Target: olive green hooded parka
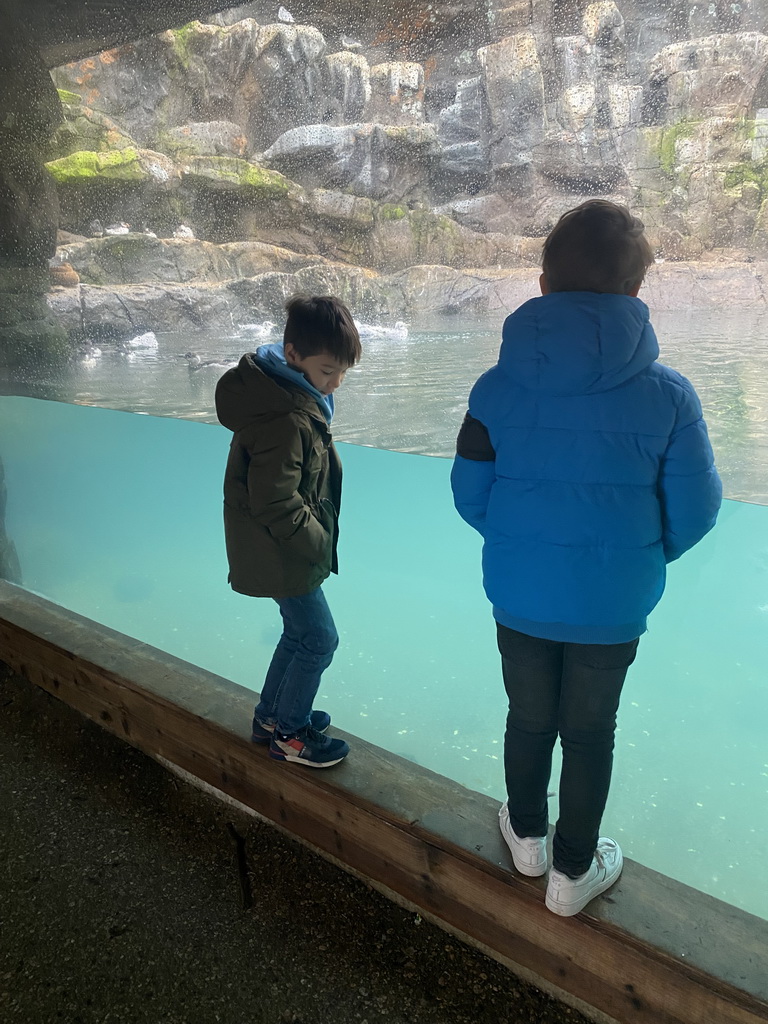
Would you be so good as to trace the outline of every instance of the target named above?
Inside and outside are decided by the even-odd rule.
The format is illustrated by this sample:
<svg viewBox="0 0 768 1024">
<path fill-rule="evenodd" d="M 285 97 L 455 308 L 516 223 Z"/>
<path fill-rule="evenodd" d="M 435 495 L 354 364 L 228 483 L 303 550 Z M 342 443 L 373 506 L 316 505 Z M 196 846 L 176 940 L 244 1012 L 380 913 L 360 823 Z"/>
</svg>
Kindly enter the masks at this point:
<svg viewBox="0 0 768 1024">
<path fill-rule="evenodd" d="M 279 598 L 304 595 L 315 589 L 333 572 L 338 572 L 336 552 L 341 494 L 341 464 L 325 419 L 313 395 L 281 378 L 279 382 L 260 368 L 253 354 L 245 354 L 237 366 L 223 375 L 216 387 L 216 407 L 219 421 L 234 433 L 224 478 L 224 520 L 230 584 L 235 591 L 249 596 Z"/>
</svg>

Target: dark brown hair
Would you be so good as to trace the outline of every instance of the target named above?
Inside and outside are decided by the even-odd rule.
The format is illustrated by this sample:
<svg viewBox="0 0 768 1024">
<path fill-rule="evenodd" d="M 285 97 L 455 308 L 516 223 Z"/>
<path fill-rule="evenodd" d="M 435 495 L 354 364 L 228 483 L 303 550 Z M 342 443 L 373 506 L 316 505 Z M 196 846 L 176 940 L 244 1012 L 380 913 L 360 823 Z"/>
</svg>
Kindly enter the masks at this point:
<svg viewBox="0 0 768 1024">
<path fill-rule="evenodd" d="M 648 267 L 653 263 L 653 253 L 644 233 L 643 222 L 632 215 L 627 208 L 605 200 L 594 199 L 586 202 L 561 216 L 558 222 L 545 241 L 542 260 L 542 268 L 550 291 L 588 291 L 606 293 L 628 294 L 641 285 Z"/>
<path fill-rule="evenodd" d="M 291 343 L 301 358 L 326 353 L 344 365 L 351 366 L 359 361 L 362 351 L 358 332 L 348 307 L 336 297 L 296 295 L 287 301 L 286 308 L 288 314 L 284 332 L 284 343 Z"/>
</svg>

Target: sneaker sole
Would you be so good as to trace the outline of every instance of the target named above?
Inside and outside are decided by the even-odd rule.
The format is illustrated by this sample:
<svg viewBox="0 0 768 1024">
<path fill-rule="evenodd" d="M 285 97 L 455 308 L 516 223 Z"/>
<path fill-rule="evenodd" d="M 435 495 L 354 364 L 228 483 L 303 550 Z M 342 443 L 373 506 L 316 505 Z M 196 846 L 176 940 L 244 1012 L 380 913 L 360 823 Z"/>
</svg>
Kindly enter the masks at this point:
<svg viewBox="0 0 768 1024">
<path fill-rule="evenodd" d="M 545 897 L 545 905 L 551 912 L 559 916 L 573 916 L 581 912 L 587 905 L 617 882 L 621 874 L 623 866 L 623 857 L 618 870 L 612 877 L 606 879 L 596 887 L 590 890 L 589 894 L 570 904 L 564 904 L 550 900 L 549 890 Z"/>
<path fill-rule="evenodd" d="M 345 759 L 347 754 L 333 760 L 322 762 L 315 762 L 296 756 L 292 756 L 273 753 L 270 749 L 269 758 L 284 762 L 295 763 L 303 766 L 315 768 L 324 768 L 333 766 L 339 763 Z"/>
</svg>

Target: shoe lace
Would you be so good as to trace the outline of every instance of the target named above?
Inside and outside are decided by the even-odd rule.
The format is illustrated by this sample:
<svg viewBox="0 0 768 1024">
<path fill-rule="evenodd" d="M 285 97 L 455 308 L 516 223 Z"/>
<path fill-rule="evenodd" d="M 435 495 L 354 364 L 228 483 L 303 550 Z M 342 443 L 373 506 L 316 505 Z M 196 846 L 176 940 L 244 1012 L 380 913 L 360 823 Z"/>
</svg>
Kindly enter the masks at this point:
<svg viewBox="0 0 768 1024">
<path fill-rule="evenodd" d="M 320 744 L 327 742 L 327 738 L 310 724 L 308 724 L 298 734 L 305 743 Z"/>
</svg>

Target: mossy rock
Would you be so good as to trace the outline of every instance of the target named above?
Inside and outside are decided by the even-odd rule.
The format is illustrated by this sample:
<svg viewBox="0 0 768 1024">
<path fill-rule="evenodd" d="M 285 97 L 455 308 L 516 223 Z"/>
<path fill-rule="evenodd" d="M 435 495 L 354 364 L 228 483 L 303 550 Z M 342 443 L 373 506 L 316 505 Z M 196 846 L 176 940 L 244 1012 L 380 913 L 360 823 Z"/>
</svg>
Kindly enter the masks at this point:
<svg viewBox="0 0 768 1024">
<path fill-rule="evenodd" d="M 461 229 L 458 224 L 445 215 L 436 214 L 429 210 L 414 210 L 409 213 L 408 218 L 419 261 L 442 262 L 451 265 L 463 255 L 464 248 Z"/>
<path fill-rule="evenodd" d="M 727 194 L 740 196 L 745 185 L 752 183 L 758 187 L 761 201 L 768 198 L 768 158 L 759 162 L 745 162 L 732 165 L 726 169 L 723 184 L 723 189 Z"/>
<path fill-rule="evenodd" d="M 192 157 L 184 164 L 183 172 L 186 179 L 222 190 L 240 190 L 245 198 L 256 200 L 299 198 L 304 196 L 304 190 L 298 185 L 278 172 L 270 170 L 237 157 L 206 157 Z"/>
<path fill-rule="evenodd" d="M 49 162 L 45 165 L 58 185 L 79 185 L 99 180 L 141 183 L 151 180 L 151 175 L 141 164 L 138 151 L 131 146 L 120 150 L 101 152 L 88 150 L 76 152 Z"/>
<path fill-rule="evenodd" d="M 140 234 L 110 236 L 69 247 L 70 258 L 83 283 L 99 285 L 128 282 L 138 280 L 133 272 L 135 267 L 154 261 L 156 241 Z"/>
<path fill-rule="evenodd" d="M 104 152 L 136 148 L 135 142 L 126 134 L 107 116 L 82 105 L 77 107 L 65 107 L 65 119 L 54 134 L 49 150 L 49 159 L 53 160 L 72 155 L 79 152 Z"/>
<path fill-rule="evenodd" d="M 185 72 L 189 70 L 191 62 L 194 56 L 194 43 L 196 38 L 204 33 L 204 26 L 198 21 L 192 21 L 176 29 L 169 29 L 167 35 L 171 42 L 173 56 L 180 70 Z"/>
<path fill-rule="evenodd" d="M 405 207 L 394 204 L 382 204 L 378 207 L 377 216 L 381 221 L 398 221 L 407 217 L 408 211 Z"/>
<path fill-rule="evenodd" d="M 82 97 L 77 93 L 64 89 L 57 89 L 57 93 L 63 106 L 77 107 L 82 105 Z"/>
<path fill-rule="evenodd" d="M 685 120 L 675 124 L 661 127 L 654 130 L 657 155 L 661 169 L 669 176 L 674 176 L 677 164 L 676 148 L 678 140 L 692 137 L 696 132 L 701 122 L 700 120 Z"/>
</svg>

